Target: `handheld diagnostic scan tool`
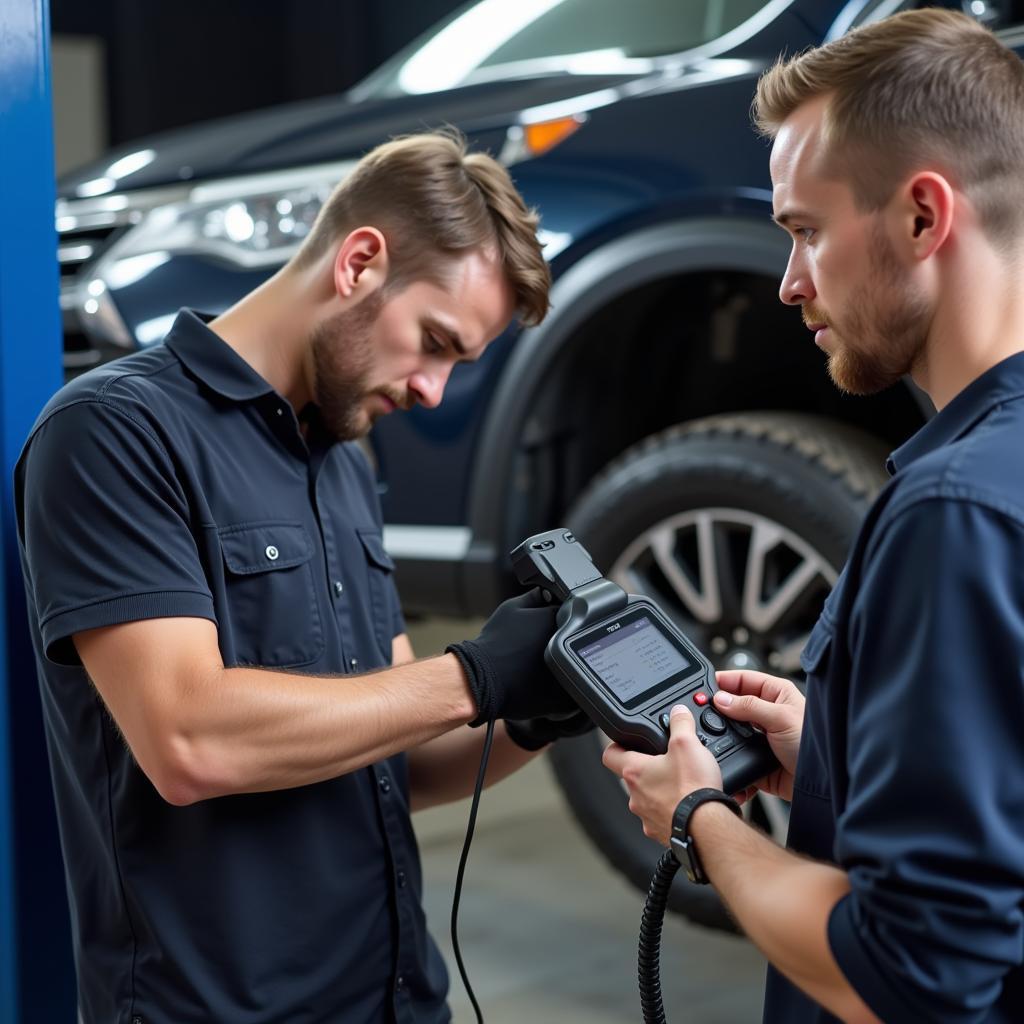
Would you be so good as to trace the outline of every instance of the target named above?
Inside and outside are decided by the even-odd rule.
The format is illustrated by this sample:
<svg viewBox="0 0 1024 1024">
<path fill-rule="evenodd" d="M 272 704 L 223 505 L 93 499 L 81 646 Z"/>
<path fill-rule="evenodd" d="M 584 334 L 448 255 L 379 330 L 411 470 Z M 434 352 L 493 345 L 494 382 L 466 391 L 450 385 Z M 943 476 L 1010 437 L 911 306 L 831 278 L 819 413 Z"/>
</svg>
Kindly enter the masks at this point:
<svg viewBox="0 0 1024 1024">
<path fill-rule="evenodd" d="M 602 576 L 583 547 L 565 528 L 534 535 L 515 548 L 510 557 L 520 584 L 539 587 L 562 604 L 557 617 L 558 628 L 546 647 L 545 661 L 576 702 L 606 734 L 625 748 L 655 755 L 667 751 L 670 710 L 677 704 L 686 704 L 694 715 L 698 738 L 713 753 L 721 768 L 725 793 L 736 793 L 779 766 L 764 736 L 746 724 L 727 719 L 715 710 L 711 699 L 716 688 L 714 667 L 649 598 L 627 594 L 620 586 Z"/>
</svg>

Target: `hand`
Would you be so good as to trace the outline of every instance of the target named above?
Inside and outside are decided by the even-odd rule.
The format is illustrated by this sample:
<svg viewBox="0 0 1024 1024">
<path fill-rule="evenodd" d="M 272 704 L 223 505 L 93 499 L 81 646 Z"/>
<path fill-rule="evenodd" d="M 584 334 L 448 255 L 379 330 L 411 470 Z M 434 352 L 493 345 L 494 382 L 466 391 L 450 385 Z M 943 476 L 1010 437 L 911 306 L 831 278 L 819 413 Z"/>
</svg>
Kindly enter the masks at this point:
<svg viewBox="0 0 1024 1024">
<path fill-rule="evenodd" d="M 575 711 L 578 707 L 549 671 L 544 661 L 544 649 L 556 629 L 557 605 L 545 602 L 537 588 L 498 605 L 475 640 L 450 644 L 445 653 L 454 653 L 465 671 L 471 692 L 477 704 L 478 716 L 469 724 L 478 726 L 497 718 L 526 719 Z"/>
<path fill-rule="evenodd" d="M 538 750 L 560 738 L 582 735 L 594 729 L 594 724 L 582 709 L 564 716 L 546 716 L 523 720 L 506 719 L 505 723 L 507 735 L 519 746 L 530 751 Z"/>
<path fill-rule="evenodd" d="M 723 782 L 720 768 L 713 755 L 698 741 L 693 716 L 685 706 L 679 705 L 671 710 L 669 748 L 664 755 L 648 755 L 626 750 L 614 742 L 604 752 L 603 763 L 623 780 L 630 795 L 629 810 L 642 819 L 644 834 L 667 846 L 670 840 L 673 814 L 682 798 L 699 788 L 721 789 Z"/>
<path fill-rule="evenodd" d="M 804 718 L 805 697 L 791 680 L 750 671 L 723 671 L 715 673 L 719 690 L 714 697 L 715 708 L 728 718 L 753 724 L 763 729 L 770 746 L 780 764 L 779 768 L 736 797 L 741 802 L 758 790 L 792 801 L 794 778 Z"/>
</svg>

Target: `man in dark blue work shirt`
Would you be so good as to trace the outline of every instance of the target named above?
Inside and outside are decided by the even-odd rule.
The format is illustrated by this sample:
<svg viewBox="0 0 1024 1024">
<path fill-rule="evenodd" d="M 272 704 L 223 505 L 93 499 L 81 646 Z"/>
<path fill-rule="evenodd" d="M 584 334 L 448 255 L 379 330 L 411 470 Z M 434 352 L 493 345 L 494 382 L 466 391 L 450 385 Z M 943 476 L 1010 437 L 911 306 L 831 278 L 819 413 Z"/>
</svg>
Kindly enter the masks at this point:
<svg viewBox="0 0 1024 1024">
<path fill-rule="evenodd" d="M 446 972 L 420 909 L 421 872 L 408 812 L 470 793 L 481 753 L 482 731 L 464 728 L 498 718 L 528 720 L 496 732 L 490 782 L 519 767 L 559 727 L 533 717 L 569 710 L 568 700 L 543 667 L 542 650 L 554 627 L 554 611 L 527 597 L 502 604 L 477 638 L 438 658 L 415 662 L 403 626 L 371 471 L 354 441 L 395 407 L 437 406 L 454 363 L 478 357 L 515 313 L 534 323 L 546 314 L 549 276 L 536 235 L 536 223 L 501 166 L 449 136 L 425 135 L 390 142 L 367 156 L 329 199 L 301 251 L 269 281 L 211 323 L 184 310 L 163 344 L 83 376 L 58 393 L 39 417 L 16 471 L 19 529 L 70 896 L 82 1019 L 87 1024 L 308 1024 L 448 1021 Z"/>
<path fill-rule="evenodd" d="M 669 753 L 651 758 L 610 746 L 605 764 L 624 777 L 647 833 L 667 842 L 673 820 L 690 838 L 705 873 L 770 963 L 764 1018 L 768 1022 L 1007 1022 L 1024 1020 L 1024 277 L 1024 64 L 977 23 L 951 11 L 921 10 L 877 23 L 772 68 L 759 83 L 755 110 L 760 129 L 772 138 L 773 215 L 794 239 L 780 298 L 800 306 L 839 388 L 871 394 L 908 374 L 933 399 L 938 415 L 890 457 L 891 478 L 865 520 L 846 565 L 803 652 L 807 704 L 792 682 L 752 672 L 719 673 L 718 709 L 764 729 L 782 766 L 756 788 L 793 800 L 787 851 L 744 823 L 722 799 L 720 767 L 698 741 L 690 709 L 674 708 Z"/>
</svg>

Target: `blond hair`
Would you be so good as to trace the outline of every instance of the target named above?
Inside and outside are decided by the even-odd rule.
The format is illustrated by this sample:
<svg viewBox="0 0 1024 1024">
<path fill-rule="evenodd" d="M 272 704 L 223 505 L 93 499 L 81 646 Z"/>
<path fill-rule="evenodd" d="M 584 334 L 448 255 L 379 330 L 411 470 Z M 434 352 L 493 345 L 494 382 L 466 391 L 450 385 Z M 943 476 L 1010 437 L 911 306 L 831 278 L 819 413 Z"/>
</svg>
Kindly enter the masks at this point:
<svg viewBox="0 0 1024 1024">
<path fill-rule="evenodd" d="M 999 246 L 1013 247 L 1019 238 L 1024 207 L 1024 64 L 988 30 L 966 15 L 948 10 L 924 9 L 902 13 L 853 31 L 839 39 L 786 60 L 781 59 L 759 80 L 752 113 L 759 132 L 773 139 L 784 121 L 806 101 L 827 96 L 824 130 L 830 169 L 836 177 L 850 182 L 858 207 L 871 210 L 885 206 L 902 180 L 916 168 L 938 169 L 971 200 L 990 239 Z"/>
<path fill-rule="evenodd" d="M 527 208 L 505 168 L 488 154 L 467 152 L 465 139 L 453 130 L 411 135 L 393 139 L 369 152 L 328 198 L 302 247 L 291 262 L 299 270 L 311 264 L 355 228 L 366 225 L 378 228 L 387 240 L 389 259 L 388 289 L 396 290 L 420 278 L 442 283 L 447 264 L 478 249 L 495 253 L 515 296 L 517 314 L 526 325 L 540 323 L 549 308 L 550 272 L 537 237 L 538 214 Z"/>
</svg>

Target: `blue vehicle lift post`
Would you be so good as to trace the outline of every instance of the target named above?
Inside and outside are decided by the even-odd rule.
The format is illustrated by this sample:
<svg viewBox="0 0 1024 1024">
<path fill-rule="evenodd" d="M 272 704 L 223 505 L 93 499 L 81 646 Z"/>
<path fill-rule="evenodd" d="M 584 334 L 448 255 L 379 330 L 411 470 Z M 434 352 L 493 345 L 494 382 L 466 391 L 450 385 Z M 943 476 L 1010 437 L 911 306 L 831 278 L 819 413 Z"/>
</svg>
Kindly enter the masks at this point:
<svg viewBox="0 0 1024 1024">
<path fill-rule="evenodd" d="M 21 446 L 38 412 L 61 383 L 61 343 L 54 215 L 55 198 L 48 0 L 0 0 L 0 195 L 7 197 L 0 240 L 0 452 L 3 458 L 0 485 L 0 975 L 0 1024 L 73 1024 L 76 1018 L 76 999 L 65 888 L 42 725 L 35 664 L 28 633 L 16 535 L 12 474 Z"/>
</svg>

